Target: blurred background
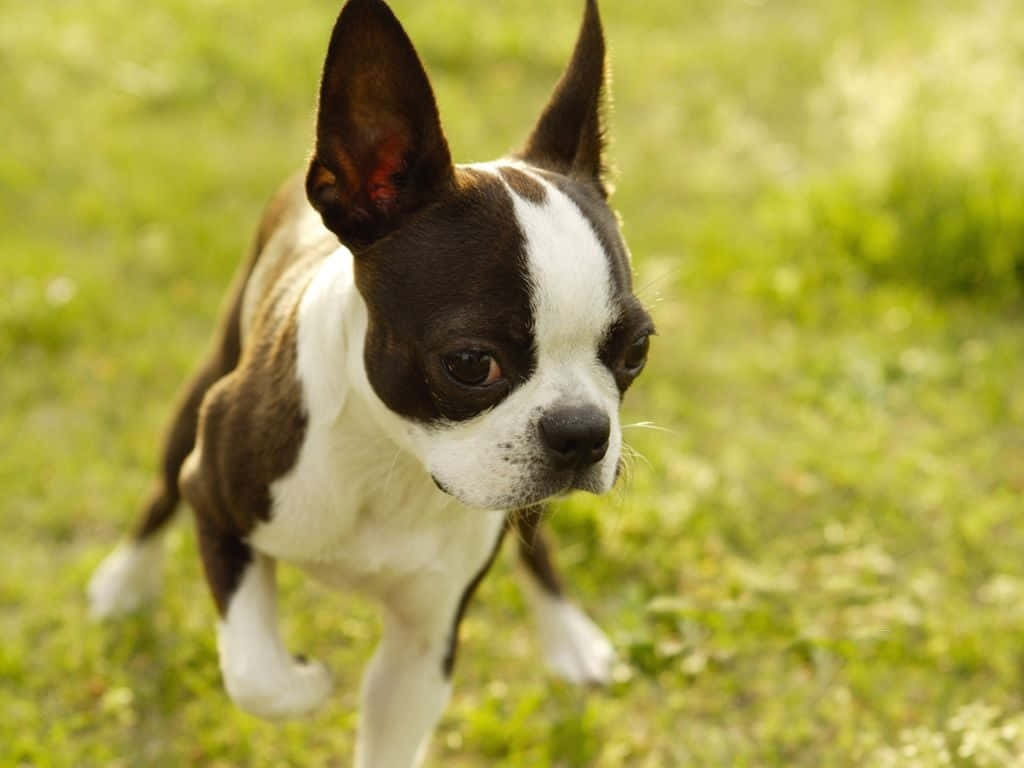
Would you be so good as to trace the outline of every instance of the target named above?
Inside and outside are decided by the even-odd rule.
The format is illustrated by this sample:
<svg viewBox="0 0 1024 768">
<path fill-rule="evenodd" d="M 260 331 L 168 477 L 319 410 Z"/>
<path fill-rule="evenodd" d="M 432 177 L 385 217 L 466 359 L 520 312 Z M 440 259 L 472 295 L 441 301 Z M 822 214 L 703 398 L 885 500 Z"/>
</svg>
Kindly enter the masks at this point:
<svg viewBox="0 0 1024 768">
<path fill-rule="evenodd" d="M 579 497 L 558 505 L 552 521 L 560 561 L 577 596 L 611 636 L 621 656 L 611 688 L 578 692 L 546 677 L 506 558 L 484 584 L 465 623 L 454 700 L 436 736 L 430 766 L 1007 766 L 1024 764 L 1024 326 L 1024 8 L 1013 0 L 603 0 L 614 73 L 611 158 L 618 171 L 615 201 L 634 255 L 637 285 L 660 326 L 648 370 L 626 400 L 627 435 L 636 453 L 629 479 L 610 499 Z M 170 535 L 165 595 L 147 614 L 100 627 L 87 622 L 82 589 L 90 571 L 134 517 L 153 476 L 159 436 L 182 381 L 207 343 L 222 295 L 271 189 L 307 156 L 319 69 L 339 3 L 205 0 L 0 3 L 0 764 L 21 766 L 349 765 L 360 673 L 379 629 L 371 606 L 325 592 L 285 569 L 283 609 L 290 645 L 328 661 L 339 687 L 327 710 L 311 722 L 270 727 L 234 710 L 221 689 L 214 652 L 214 609 L 200 575 L 188 517 Z M 461 161 L 492 159 L 521 143 L 569 55 L 583 4 L 577 0 L 393 0 L 432 77 L 453 153 Z"/>
</svg>

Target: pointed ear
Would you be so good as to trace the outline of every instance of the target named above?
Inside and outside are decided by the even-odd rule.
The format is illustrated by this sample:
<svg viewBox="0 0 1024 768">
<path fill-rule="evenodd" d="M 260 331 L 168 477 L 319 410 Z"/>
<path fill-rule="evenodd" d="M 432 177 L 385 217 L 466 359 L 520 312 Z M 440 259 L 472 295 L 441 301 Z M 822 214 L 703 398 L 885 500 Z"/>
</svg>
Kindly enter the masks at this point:
<svg viewBox="0 0 1024 768">
<path fill-rule="evenodd" d="M 520 155 L 525 161 L 595 183 L 602 195 L 608 197 L 603 178 L 606 170 L 603 161 L 604 142 L 603 121 L 606 76 L 605 67 L 605 42 L 596 0 L 586 0 L 586 7 L 580 32 L 571 60 Z"/>
<path fill-rule="evenodd" d="M 399 227 L 405 218 L 435 199 L 454 183 L 454 170 L 427 75 L 409 39 L 387 5 L 380 0 L 349 0 L 339 15 L 330 40 L 320 90 L 315 149 L 306 180 L 307 197 L 321 215 L 326 226 L 348 245 L 362 249 Z"/>
</svg>

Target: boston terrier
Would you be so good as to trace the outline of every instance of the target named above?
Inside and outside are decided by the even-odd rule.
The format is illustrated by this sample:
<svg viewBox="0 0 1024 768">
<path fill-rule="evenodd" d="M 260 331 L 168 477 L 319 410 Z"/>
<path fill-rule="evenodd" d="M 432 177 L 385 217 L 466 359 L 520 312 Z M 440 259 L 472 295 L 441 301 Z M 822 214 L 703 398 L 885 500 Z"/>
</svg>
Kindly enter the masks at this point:
<svg viewBox="0 0 1024 768">
<path fill-rule="evenodd" d="M 595 0 L 587 0 L 581 31 L 570 63 L 522 150 L 494 163 L 453 165 L 427 74 L 403 29 L 383 0 L 349 0 L 333 28 L 321 80 L 314 149 L 307 170 L 282 186 L 268 205 L 230 298 L 212 352 L 188 387 L 168 434 L 158 485 L 134 534 L 103 561 L 87 587 L 93 614 L 104 618 L 138 608 L 157 590 L 162 533 L 182 496 L 194 509 L 199 551 L 218 614 L 217 643 L 224 686 L 238 707 L 268 719 L 310 714 L 328 697 L 332 680 L 323 664 L 289 654 L 278 631 L 274 563 L 287 560 L 332 587 L 358 590 L 381 603 L 383 635 L 364 676 L 355 764 L 361 768 L 406 768 L 418 765 L 449 696 L 460 618 L 509 529 L 517 534 L 525 591 L 536 617 L 544 657 L 554 673 L 581 684 L 607 681 L 615 655 L 606 637 L 563 593 L 539 529 L 543 502 L 578 489 L 603 494 L 615 484 L 623 462 L 619 402 L 646 362 L 653 322 L 632 291 L 629 255 L 607 200 L 603 155 L 605 42 Z"/>
</svg>

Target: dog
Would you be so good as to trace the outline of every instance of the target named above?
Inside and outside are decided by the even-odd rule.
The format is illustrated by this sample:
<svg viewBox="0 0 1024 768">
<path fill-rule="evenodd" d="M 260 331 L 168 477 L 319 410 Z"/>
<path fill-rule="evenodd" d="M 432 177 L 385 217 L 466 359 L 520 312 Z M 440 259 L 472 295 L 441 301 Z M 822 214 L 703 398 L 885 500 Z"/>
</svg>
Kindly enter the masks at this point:
<svg viewBox="0 0 1024 768">
<path fill-rule="evenodd" d="M 603 124 L 606 46 L 596 1 L 587 0 L 581 30 L 570 63 L 521 151 L 497 162 L 454 166 L 425 69 L 401 25 L 382 0 L 349 0 L 332 30 L 320 87 L 314 148 L 307 170 L 284 184 L 269 203 L 231 294 L 212 352 L 188 387 L 166 438 L 162 472 L 137 529 L 102 562 L 87 587 L 93 615 L 103 618 L 137 609 L 158 590 L 161 537 L 182 496 L 193 509 L 201 562 L 218 612 L 217 647 L 224 686 L 237 706 L 262 718 L 281 719 L 313 713 L 329 694 L 332 680 L 322 664 L 288 653 L 278 631 L 274 563 L 288 560 L 328 586 L 358 590 L 382 605 L 383 637 L 364 675 L 355 763 L 362 768 L 402 768 L 419 765 L 450 692 L 460 618 L 509 528 L 518 533 L 525 591 L 536 618 L 545 659 L 555 673 L 578 684 L 606 682 L 615 656 L 605 635 L 563 592 L 539 527 L 544 502 L 576 490 L 603 494 L 617 481 L 622 463 L 621 399 L 646 362 L 653 322 L 632 290 L 629 254 L 607 200 Z"/>
</svg>

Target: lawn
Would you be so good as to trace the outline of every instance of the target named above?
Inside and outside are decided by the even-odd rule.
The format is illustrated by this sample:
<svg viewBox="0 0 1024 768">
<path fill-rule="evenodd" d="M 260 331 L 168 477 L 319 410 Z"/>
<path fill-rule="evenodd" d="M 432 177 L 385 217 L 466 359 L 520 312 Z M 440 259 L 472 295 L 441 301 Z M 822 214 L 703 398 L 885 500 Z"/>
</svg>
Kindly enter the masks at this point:
<svg viewBox="0 0 1024 768">
<path fill-rule="evenodd" d="M 625 402 L 635 459 L 628 480 L 608 498 L 575 497 L 559 505 L 550 524 L 573 592 L 611 636 L 621 658 L 611 688 L 584 692 L 553 681 L 542 670 L 507 552 L 479 592 L 464 626 L 454 698 L 434 741 L 429 766 L 615 767 L 738 766 L 1024 766 L 1024 184 L 1024 10 L 1012 0 L 945 2 L 934 0 L 603 0 L 613 61 L 615 201 L 634 255 L 638 284 L 660 327 L 649 368 Z M 88 622 L 82 593 L 89 573 L 129 524 L 148 488 L 170 402 L 209 338 L 222 294 L 268 194 L 307 155 L 317 79 L 337 2 L 58 0 L 3 3 L 0 37 L 0 598 L 0 766 L 346 766 L 352 754 L 359 676 L 379 630 L 371 604 L 326 592 L 285 568 L 282 604 L 289 644 L 328 661 L 338 682 L 331 704 L 312 721 L 271 727 L 234 709 L 221 689 L 214 645 L 214 607 L 200 576 L 190 520 L 184 515 L 170 535 L 164 597 L 142 614 L 102 626 Z M 577 0 L 393 1 L 432 75 L 453 153 L 462 162 L 499 156 L 520 142 L 569 54 L 581 5 Z"/>
</svg>

